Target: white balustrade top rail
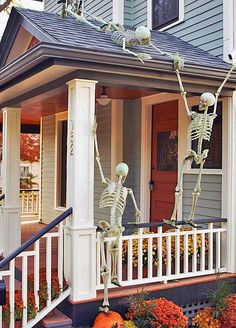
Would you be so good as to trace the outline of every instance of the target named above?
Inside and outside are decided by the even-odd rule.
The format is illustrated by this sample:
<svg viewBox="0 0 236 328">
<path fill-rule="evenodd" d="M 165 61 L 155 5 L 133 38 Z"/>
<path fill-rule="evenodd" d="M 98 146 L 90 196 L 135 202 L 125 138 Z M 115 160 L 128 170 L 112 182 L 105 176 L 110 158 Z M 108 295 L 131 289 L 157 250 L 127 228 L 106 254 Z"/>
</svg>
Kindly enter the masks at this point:
<svg viewBox="0 0 236 328">
<path fill-rule="evenodd" d="M 201 221 L 197 228 L 187 227 L 180 224 L 178 229 L 166 230 L 166 226 L 156 224 L 156 232 L 147 231 L 147 229 L 154 228 L 155 224 L 140 224 L 138 230 L 136 225 L 129 226 L 137 229 L 136 234 L 124 235 L 120 238 L 120 243 L 118 259 L 118 270 L 119 280 L 122 286 L 130 286 L 147 283 L 164 282 L 177 279 L 202 276 L 216 273 L 217 270 L 223 272 L 227 271 L 225 260 L 227 250 L 225 246 L 226 236 L 226 219 L 216 219 L 211 222 L 207 221 Z M 100 272 L 101 260 L 99 231 L 97 234 L 97 289 L 103 288 Z M 110 273 L 112 263 L 109 248 L 114 238 L 105 238 L 106 252 L 106 258 Z M 116 287 L 110 284 L 110 287 Z"/>
<path fill-rule="evenodd" d="M 16 323 L 16 306 L 15 301 L 20 293 L 23 302 L 22 323 L 22 328 L 28 328 L 32 327 L 59 304 L 63 300 L 70 294 L 70 288 L 64 289 L 63 269 L 64 249 L 63 245 L 64 241 L 64 236 L 63 221 L 73 212 L 71 207 L 43 229 L 36 235 L 19 247 L 19 248 L 4 259 L 0 261 L 0 279 L 4 279 L 6 283 L 8 292 L 9 320 L 9 327 L 14 328 Z M 42 273 L 45 276 L 46 296 L 45 304 L 41 305 L 42 301 L 39 294 L 41 287 L 40 283 Z M 52 275 L 55 273 L 58 278 L 58 286 L 61 290 L 55 298 L 52 292 Z M 30 297 L 32 302 L 32 296 L 35 301 L 35 305 L 38 311 L 34 318 L 29 318 L 30 314 L 28 308 Z M 3 315 L 6 310 L 3 306 L 0 306 L 0 328 L 7 324 L 4 321 Z M 31 291 L 29 284 L 30 276 L 32 280 Z M 56 231 L 49 231 L 57 226 Z"/>
</svg>

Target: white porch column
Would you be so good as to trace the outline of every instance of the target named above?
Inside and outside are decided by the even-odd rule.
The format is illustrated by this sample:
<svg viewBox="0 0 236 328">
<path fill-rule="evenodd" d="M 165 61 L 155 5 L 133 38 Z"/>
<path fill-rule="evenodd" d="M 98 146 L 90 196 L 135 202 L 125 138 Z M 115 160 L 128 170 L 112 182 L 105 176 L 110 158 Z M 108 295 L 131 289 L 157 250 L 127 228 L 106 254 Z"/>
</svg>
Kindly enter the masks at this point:
<svg viewBox="0 0 236 328">
<path fill-rule="evenodd" d="M 21 219 L 19 191 L 20 185 L 20 135 L 21 113 L 21 108 L 3 108 L 3 149 L 2 172 L 2 180 L 3 192 L 5 195 L 5 199 L 3 202 L 2 212 L 0 217 L 2 234 L 0 240 L 0 250 L 3 249 L 3 255 L 5 256 L 19 246 L 21 242 Z"/>
<path fill-rule="evenodd" d="M 236 91 L 234 91 L 231 101 L 229 101 L 228 116 L 228 122 L 227 139 L 228 151 L 227 166 L 224 170 L 224 174 L 227 174 L 227 214 L 226 216 L 228 220 L 227 225 L 227 268 L 228 272 L 236 273 L 236 269 L 236 214 Z"/>
<path fill-rule="evenodd" d="M 69 93 L 68 118 L 68 138 L 67 169 L 67 207 L 73 207 L 73 214 L 71 219 L 67 221 L 66 236 L 65 275 L 72 288 L 71 301 L 77 301 L 96 297 L 96 228 L 94 225 L 94 208 L 93 204 L 94 192 L 94 140 L 92 130 L 95 112 L 95 89 L 96 81 L 74 79 L 68 83 Z"/>
</svg>

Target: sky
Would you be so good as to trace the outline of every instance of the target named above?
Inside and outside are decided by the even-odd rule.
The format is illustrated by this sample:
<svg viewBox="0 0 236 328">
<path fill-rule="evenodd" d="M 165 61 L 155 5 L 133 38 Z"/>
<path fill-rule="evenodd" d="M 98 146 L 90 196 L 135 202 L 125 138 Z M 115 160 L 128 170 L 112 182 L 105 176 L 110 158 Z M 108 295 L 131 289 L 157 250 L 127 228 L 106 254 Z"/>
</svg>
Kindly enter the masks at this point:
<svg viewBox="0 0 236 328">
<path fill-rule="evenodd" d="M 20 0 L 20 2 L 22 7 L 37 10 L 43 10 L 43 3 L 38 1 L 28 0 Z M 0 14 L 0 38 L 1 38 L 3 33 L 9 16 L 7 13 L 3 12 L 1 13 Z M 0 0 L 0 3 L 4 1 L 2 0 L 2 1 Z"/>
</svg>

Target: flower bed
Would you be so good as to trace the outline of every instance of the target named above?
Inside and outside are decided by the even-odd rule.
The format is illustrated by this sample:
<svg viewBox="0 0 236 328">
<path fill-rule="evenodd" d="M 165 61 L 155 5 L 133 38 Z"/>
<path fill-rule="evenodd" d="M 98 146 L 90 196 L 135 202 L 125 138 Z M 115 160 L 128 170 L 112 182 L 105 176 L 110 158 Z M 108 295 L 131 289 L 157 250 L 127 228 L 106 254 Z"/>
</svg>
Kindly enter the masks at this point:
<svg viewBox="0 0 236 328">
<path fill-rule="evenodd" d="M 145 234 L 152 234 L 154 232 L 144 231 L 144 235 L 142 245 L 142 260 L 143 266 L 147 266 L 148 260 L 148 240 L 145 236 Z M 133 239 L 132 244 L 132 260 L 134 268 L 138 266 L 139 241 L 138 239 Z M 154 267 L 158 267 L 158 245 L 157 238 L 153 238 L 152 245 L 152 258 Z M 194 253 L 194 240 L 193 235 L 188 235 L 188 255 L 190 259 Z M 122 258 L 124 263 L 127 263 L 128 259 L 128 242 L 124 240 L 122 247 Z M 162 255 L 163 263 L 166 264 L 167 246 L 167 238 L 163 236 L 162 241 Z M 198 256 L 201 251 L 202 243 L 202 239 L 199 233 L 196 237 L 196 252 Z M 184 257 L 184 239 L 185 238 L 182 234 L 180 237 L 180 261 L 183 261 Z M 171 259 L 173 260 L 175 257 L 175 242 L 176 238 L 171 236 Z M 181 232 L 186 231 L 191 231 L 194 229 L 191 227 L 181 227 L 180 230 Z M 209 237 L 205 236 L 205 252 L 207 255 L 208 247 L 208 238 Z M 164 232 L 167 233 L 176 232 L 176 229 L 169 229 Z"/>
</svg>

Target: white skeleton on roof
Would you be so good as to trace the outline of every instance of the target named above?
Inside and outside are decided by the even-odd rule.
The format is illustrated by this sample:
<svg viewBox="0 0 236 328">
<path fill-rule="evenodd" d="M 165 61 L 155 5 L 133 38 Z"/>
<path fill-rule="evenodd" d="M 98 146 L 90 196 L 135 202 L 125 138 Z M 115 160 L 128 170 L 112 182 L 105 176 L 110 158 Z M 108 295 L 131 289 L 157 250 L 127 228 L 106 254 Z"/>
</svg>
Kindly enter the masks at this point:
<svg viewBox="0 0 236 328">
<path fill-rule="evenodd" d="M 109 311 L 108 289 L 109 275 L 109 271 L 106 260 L 105 253 L 105 238 L 110 237 L 114 238 L 109 248 L 112 259 L 112 263 L 111 282 L 120 287 L 117 271 L 119 247 L 119 241 L 124 229 L 122 226 L 122 217 L 125 209 L 127 196 L 130 195 L 136 212 L 136 223 L 139 223 L 140 217 L 140 213 L 132 189 L 123 186 L 124 183 L 128 174 L 128 165 L 124 163 L 119 163 L 116 167 L 116 175 L 118 179 L 116 182 L 112 181 L 105 177 L 101 165 L 96 132 L 97 130 L 97 124 L 95 120 L 93 131 L 95 140 L 95 146 L 96 158 L 102 182 L 107 186 L 101 196 L 99 207 L 104 208 L 108 207 L 110 210 L 110 223 L 104 220 L 99 221 L 99 226 L 102 230 L 100 235 L 101 249 L 101 274 L 104 285 L 104 296 L 103 307 L 99 309 L 105 312 Z"/>
<path fill-rule="evenodd" d="M 85 11 L 80 11 L 80 14 L 76 13 L 70 5 L 69 5 L 66 10 L 68 14 L 74 17 L 80 22 L 85 24 L 97 30 L 98 31 L 107 33 L 111 34 L 112 41 L 122 47 L 122 50 L 126 53 L 133 55 L 143 63 L 144 61 L 152 59 L 150 55 L 145 53 L 136 53 L 126 48 L 143 45 L 146 46 L 150 46 L 157 50 L 159 54 L 168 56 L 173 58 L 173 55 L 167 52 L 162 51 L 154 45 L 151 41 L 151 35 L 150 31 L 147 27 L 143 26 L 139 26 L 135 31 L 131 30 L 125 30 L 123 26 L 119 23 L 115 23 L 112 21 L 107 22 L 100 18 L 94 16 Z M 86 16 L 90 17 L 93 21 L 98 23 L 101 26 L 98 26 L 87 20 L 85 17 Z"/>
<path fill-rule="evenodd" d="M 191 119 L 188 128 L 188 142 L 192 144 L 192 140 L 197 140 L 197 151 L 190 149 L 187 156 L 183 161 L 182 166 L 175 191 L 175 203 L 173 212 L 170 220 L 164 220 L 164 222 L 175 227 L 175 225 L 177 218 L 177 211 L 180 198 L 183 193 L 183 178 L 184 170 L 188 162 L 192 163 L 193 161 L 200 166 L 196 184 L 192 194 L 192 207 L 188 218 L 183 221 L 195 227 L 194 218 L 197 201 L 201 192 L 201 180 L 203 167 L 208 155 L 209 149 L 203 149 L 203 141 L 210 141 L 214 120 L 217 116 L 216 112 L 217 110 L 217 101 L 222 89 L 236 66 L 235 61 L 227 74 L 224 80 L 214 95 L 207 92 L 202 94 L 200 98 L 199 109 L 200 113 L 190 110 L 188 104 L 186 94 L 182 82 L 180 74 L 180 69 L 183 68 L 183 62 L 181 58 L 176 55 L 175 60 L 175 67 L 181 93 L 187 114 Z M 213 106 L 214 104 L 213 113 L 208 113 L 209 106 Z"/>
</svg>

